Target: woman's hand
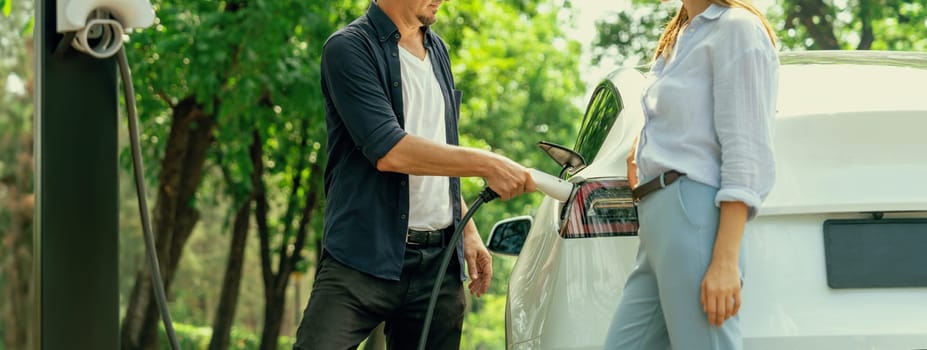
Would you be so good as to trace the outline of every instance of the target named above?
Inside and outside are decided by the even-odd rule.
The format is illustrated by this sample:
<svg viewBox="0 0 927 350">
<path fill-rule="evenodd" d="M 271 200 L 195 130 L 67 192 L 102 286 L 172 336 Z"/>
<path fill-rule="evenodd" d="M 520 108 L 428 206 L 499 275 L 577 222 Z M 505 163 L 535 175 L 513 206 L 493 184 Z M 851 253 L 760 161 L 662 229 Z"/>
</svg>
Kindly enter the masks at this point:
<svg viewBox="0 0 927 350">
<path fill-rule="evenodd" d="M 739 266 L 739 253 L 743 232 L 747 217 L 748 207 L 742 202 L 722 201 L 720 205 L 719 224 L 711 261 L 704 276 L 701 286 L 701 302 L 706 313 L 710 324 L 720 327 L 725 320 L 737 314 L 741 304 L 741 284 Z"/>
<path fill-rule="evenodd" d="M 725 320 L 737 314 L 741 305 L 741 284 L 739 270 L 736 262 L 732 263 L 723 262 L 719 263 L 712 262 L 708 268 L 701 284 L 701 302 L 706 313 L 710 324 L 715 326 L 720 327 Z"/>
<path fill-rule="evenodd" d="M 636 158 L 637 138 L 635 138 L 628 155 L 626 159 L 627 169 L 627 177 L 629 184 L 632 189 L 638 186 L 638 184 Z"/>
</svg>

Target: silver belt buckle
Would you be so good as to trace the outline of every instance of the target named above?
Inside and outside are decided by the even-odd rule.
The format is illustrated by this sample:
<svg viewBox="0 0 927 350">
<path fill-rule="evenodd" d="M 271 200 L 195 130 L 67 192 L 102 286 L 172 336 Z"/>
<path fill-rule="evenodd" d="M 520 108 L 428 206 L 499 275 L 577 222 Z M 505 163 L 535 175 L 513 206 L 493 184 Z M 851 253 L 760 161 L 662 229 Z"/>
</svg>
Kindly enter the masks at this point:
<svg viewBox="0 0 927 350">
<path fill-rule="evenodd" d="M 405 237 L 405 244 L 408 245 L 416 246 L 421 245 L 420 243 L 412 242 L 409 241 L 409 236 L 411 235 L 411 231 L 413 230 L 407 230 Z"/>
</svg>

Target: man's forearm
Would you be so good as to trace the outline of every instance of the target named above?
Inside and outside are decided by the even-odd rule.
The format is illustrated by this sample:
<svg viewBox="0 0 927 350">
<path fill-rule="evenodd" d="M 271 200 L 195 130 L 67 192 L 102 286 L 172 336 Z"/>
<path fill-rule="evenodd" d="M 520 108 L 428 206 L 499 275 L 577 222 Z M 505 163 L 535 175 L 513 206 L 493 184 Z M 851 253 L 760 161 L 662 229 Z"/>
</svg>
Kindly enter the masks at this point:
<svg viewBox="0 0 927 350">
<path fill-rule="evenodd" d="M 396 172 L 422 176 L 444 176 L 467 177 L 473 176 L 484 177 L 490 173 L 489 167 L 493 166 L 492 161 L 493 154 L 481 150 L 437 143 L 424 138 L 412 135 L 406 135 L 383 157 L 377 163 L 377 168 L 382 171 Z"/>
<path fill-rule="evenodd" d="M 394 172 L 420 176 L 481 177 L 485 179 L 487 186 L 493 189 L 503 201 L 523 193 L 535 190 L 535 185 L 528 170 L 508 158 L 487 151 L 438 143 L 427 139 L 412 135 L 404 135 L 386 154 L 378 160 L 376 165 L 378 170 L 386 172 Z"/>
</svg>

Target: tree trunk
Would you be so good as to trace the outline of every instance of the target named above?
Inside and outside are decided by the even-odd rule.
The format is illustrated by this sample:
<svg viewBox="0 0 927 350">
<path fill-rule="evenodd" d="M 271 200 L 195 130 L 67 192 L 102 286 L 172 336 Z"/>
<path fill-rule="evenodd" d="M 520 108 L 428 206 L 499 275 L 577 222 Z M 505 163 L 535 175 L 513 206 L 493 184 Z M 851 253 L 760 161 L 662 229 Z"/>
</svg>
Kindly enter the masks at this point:
<svg viewBox="0 0 927 350">
<path fill-rule="evenodd" d="M 275 282 L 271 289 L 265 286 L 265 303 L 265 321 L 260 350 L 276 350 L 278 342 L 285 302 L 285 294 L 290 280 L 289 276 L 294 270 L 301 257 L 301 252 L 306 242 L 308 224 L 317 210 L 321 184 L 321 168 L 317 162 L 310 167 L 309 187 L 305 205 L 302 211 L 296 238 L 290 253 L 281 248 L 280 253 L 285 255 L 281 260 L 281 264 L 278 268 L 278 273 L 271 278 Z"/>
<path fill-rule="evenodd" d="M 212 143 L 215 124 L 214 116 L 205 114 L 201 105 L 196 103 L 195 98 L 191 96 L 186 98 L 173 108 L 172 124 L 160 170 L 157 202 L 154 209 L 153 227 L 156 243 L 156 248 L 165 290 L 168 294 L 174 274 L 181 258 L 184 246 L 199 218 L 199 213 L 193 205 L 193 199 L 201 179 L 207 152 Z M 158 341 L 157 337 L 158 325 L 161 319 L 153 296 L 148 265 L 138 272 L 122 325 L 121 342 L 123 349 L 156 349 Z"/>
<path fill-rule="evenodd" d="M 237 211 L 234 219 L 233 232 L 227 265 L 219 302 L 213 326 L 213 331 L 209 346 L 209 350 L 223 350 L 229 347 L 230 330 L 234 320 L 239 295 L 247 236 L 251 212 L 251 201 L 249 197 Z"/>
<path fill-rule="evenodd" d="M 875 39 L 872 25 L 873 13 L 875 5 L 872 0 L 860 0 L 859 7 L 859 19 L 862 25 L 860 36 L 860 41 L 857 47 L 857 50 L 870 50 L 871 46 Z"/>
<path fill-rule="evenodd" d="M 278 346 L 279 337 L 282 324 L 282 319 L 284 311 L 285 299 L 285 287 L 282 292 L 269 295 L 265 297 L 265 305 L 264 326 L 262 334 L 259 350 L 276 350 Z M 284 279 L 289 280 L 289 278 Z"/>
<path fill-rule="evenodd" d="M 299 221 L 295 230 L 295 238 L 287 233 L 293 232 L 288 225 L 290 216 L 296 212 L 299 201 L 290 201 L 283 220 L 285 224 L 278 252 L 278 265 L 275 273 L 271 264 L 270 233 L 268 222 L 269 207 L 266 190 L 263 180 L 263 143 L 260 134 L 255 130 L 253 137 L 255 141 L 250 153 L 253 167 L 253 186 L 255 202 L 255 216 L 260 242 L 262 272 L 265 296 L 265 314 L 260 349 L 265 350 L 276 350 L 284 311 L 286 289 L 290 281 L 290 277 L 301 257 L 301 253 L 306 242 L 308 227 L 317 208 L 321 191 L 322 173 L 320 161 L 309 165 L 309 176 L 305 181 L 308 185 L 305 200 L 299 213 Z M 291 198 L 296 196 L 301 185 L 301 176 L 295 176 L 291 188 Z M 308 142 L 305 134 L 300 145 L 303 154 L 308 154 Z M 295 168 L 297 174 L 302 173 L 306 165 L 304 156 Z"/>
</svg>

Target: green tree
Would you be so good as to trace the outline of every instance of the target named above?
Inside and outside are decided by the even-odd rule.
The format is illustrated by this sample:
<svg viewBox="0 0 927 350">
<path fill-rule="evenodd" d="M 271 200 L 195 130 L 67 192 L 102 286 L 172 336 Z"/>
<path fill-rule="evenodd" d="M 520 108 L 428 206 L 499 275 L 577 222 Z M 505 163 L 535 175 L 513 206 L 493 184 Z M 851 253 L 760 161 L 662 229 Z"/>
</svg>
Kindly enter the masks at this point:
<svg viewBox="0 0 927 350">
<path fill-rule="evenodd" d="M 780 24 L 776 26 L 784 46 L 793 49 L 889 50 L 920 51 L 927 49 L 927 1 L 875 0 L 856 0 L 842 1 L 820 0 L 787 0 L 770 9 L 770 16 Z"/>
<path fill-rule="evenodd" d="M 257 204 L 257 215 L 265 289 L 265 315 L 262 348 L 274 348 L 279 330 L 282 300 L 290 271 L 301 255 L 303 243 L 297 236 L 308 229 L 293 230 L 294 225 L 312 216 L 292 214 L 317 211 L 317 201 L 303 201 L 312 191 L 284 185 L 289 179 L 311 184 L 320 181 L 321 171 L 311 171 L 323 157 L 309 157 L 322 141 L 319 130 L 321 111 L 318 95 L 316 57 L 307 40 L 318 37 L 319 23 L 326 23 L 325 15 L 335 3 L 295 1 L 235 1 L 217 2 L 203 1 L 154 1 L 158 19 L 154 28 L 134 33 L 129 47 L 145 130 L 149 160 L 158 159 L 150 167 L 156 174 L 157 196 L 154 225 L 166 288 L 170 288 L 186 243 L 201 216 L 201 203 L 208 203 L 216 193 L 205 191 L 201 185 L 210 165 L 220 164 L 229 193 L 239 194 L 232 211 L 246 210 L 243 201 L 253 189 L 255 198 L 268 197 L 287 204 L 281 207 Z M 146 271 L 137 274 L 122 326 L 122 347 L 130 349 L 151 349 L 155 347 L 158 320 Z M 265 170 L 259 182 L 274 181 L 267 191 L 259 193 L 250 179 L 256 164 Z M 217 317 L 217 334 L 226 338 L 228 322 Z M 262 156 L 253 162 L 249 146 L 258 144 Z M 273 256 L 280 256 L 275 272 L 270 262 Z M 235 303 L 224 300 L 222 308 L 234 307 Z M 230 291 L 219 295 L 231 299 L 236 293 Z M 235 314 L 224 308 L 217 313 Z M 218 181 L 207 176 L 206 182 Z"/>
<path fill-rule="evenodd" d="M 648 63 L 656 49 L 656 45 L 665 24 L 676 12 L 678 5 L 674 3 L 670 5 L 664 4 L 652 4 L 635 1 L 635 9 L 615 13 L 608 17 L 595 23 L 597 33 L 592 45 L 593 65 L 599 65 L 606 61 L 615 66 L 634 66 Z"/>
</svg>

